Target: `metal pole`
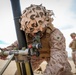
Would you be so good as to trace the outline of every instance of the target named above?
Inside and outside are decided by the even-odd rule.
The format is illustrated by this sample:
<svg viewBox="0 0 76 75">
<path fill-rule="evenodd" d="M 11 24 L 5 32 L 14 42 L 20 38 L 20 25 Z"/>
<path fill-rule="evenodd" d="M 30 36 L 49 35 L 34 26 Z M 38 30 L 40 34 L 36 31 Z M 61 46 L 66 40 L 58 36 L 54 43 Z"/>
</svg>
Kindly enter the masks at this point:
<svg viewBox="0 0 76 75">
<path fill-rule="evenodd" d="M 0 50 L 0 55 L 3 55 L 1 54 L 6 55 L 13 55 L 11 54 L 18 55 L 28 55 L 28 49 L 24 50 L 12 50 L 1 52 Z"/>
<path fill-rule="evenodd" d="M 24 32 L 20 30 L 20 26 L 19 19 L 21 15 L 21 14 L 20 1 L 18 0 L 10 0 L 11 2 L 13 14 L 15 25 L 17 37 L 18 42 L 19 46 L 19 50 L 20 49 L 23 47 L 27 47 L 26 39 L 25 34 Z"/>
<path fill-rule="evenodd" d="M 19 19 L 21 15 L 20 3 L 19 0 L 11 0 L 11 2 L 13 13 L 14 19 L 16 30 L 17 36 L 19 47 L 20 50 L 22 47 L 26 47 L 27 49 L 27 44 L 25 34 L 24 32 L 20 30 L 20 26 Z M 22 72 L 23 70 L 24 74 L 22 75 L 26 75 L 25 72 L 24 73 L 25 67 L 24 69 L 23 65 L 25 65 L 25 63 L 22 64 Z M 31 66 L 29 61 L 30 71 L 31 69 L 31 75 L 33 75 L 32 67 Z"/>
</svg>

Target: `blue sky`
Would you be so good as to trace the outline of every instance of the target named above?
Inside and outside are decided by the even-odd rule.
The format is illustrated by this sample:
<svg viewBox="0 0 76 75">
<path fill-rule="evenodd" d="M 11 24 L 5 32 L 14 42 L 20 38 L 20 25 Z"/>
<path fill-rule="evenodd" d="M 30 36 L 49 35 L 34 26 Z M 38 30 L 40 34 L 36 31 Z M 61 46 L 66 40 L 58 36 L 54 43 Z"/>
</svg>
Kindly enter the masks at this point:
<svg viewBox="0 0 76 75">
<path fill-rule="evenodd" d="M 47 8 L 47 9 L 52 10 L 53 10 L 55 14 L 54 21 L 53 23 L 55 27 L 59 28 L 64 35 L 66 39 L 66 50 L 68 51 L 68 55 L 71 56 L 71 50 L 68 46 L 72 39 L 71 40 L 70 33 L 75 32 L 76 32 L 76 0 L 20 0 L 21 9 L 21 13 L 26 7 L 30 6 L 30 4 L 41 4 Z M 16 35 L 14 22 L 13 17 L 11 6 L 11 4 L 10 0 L 1 0 L 0 3 L 0 40 L 6 42 L 7 44 L 8 45 L 9 45 L 15 41 L 16 39 L 17 41 Z M 4 47 L 7 45 L 0 43 L 0 47 Z"/>
<path fill-rule="evenodd" d="M 71 11 L 74 13 L 76 13 L 76 0 L 73 0 L 71 8 Z M 75 15 L 75 17 L 76 17 L 76 16 Z"/>
<path fill-rule="evenodd" d="M 8 44 L 4 41 L 0 40 L 0 44 Z"/>
</svg>

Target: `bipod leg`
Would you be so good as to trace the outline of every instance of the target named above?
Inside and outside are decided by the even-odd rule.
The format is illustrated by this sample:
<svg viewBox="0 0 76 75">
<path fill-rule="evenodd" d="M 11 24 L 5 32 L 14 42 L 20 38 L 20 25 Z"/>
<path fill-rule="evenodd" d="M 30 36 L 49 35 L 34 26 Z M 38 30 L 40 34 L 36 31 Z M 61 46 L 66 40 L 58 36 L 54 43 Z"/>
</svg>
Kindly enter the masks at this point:
<svg viewBox="0 0 76 75">
<path fill-rule="evenodd" d="M 17 68 L 17 72 L 18 74 L 16 75 L 34 75 L 32 69 L 30 61 L 26 56 L 20 56 L 22 55 L 18 56 L 15 56 L 15 59 Z"/>
<path fill-rule="evenodd" d="M 34 75 L 33 72 L 31 65 L 30 59 L 27 60 L 29 61 L 25 61 L 25 66 L 27 75 Z"/>
<path fill-rule="evenodd" d="M 22 75 L 21 66 L 20 67 L 20 62 L 18 62 L 16 61 L 17 70 L 16 75 Z"/>
</svg>

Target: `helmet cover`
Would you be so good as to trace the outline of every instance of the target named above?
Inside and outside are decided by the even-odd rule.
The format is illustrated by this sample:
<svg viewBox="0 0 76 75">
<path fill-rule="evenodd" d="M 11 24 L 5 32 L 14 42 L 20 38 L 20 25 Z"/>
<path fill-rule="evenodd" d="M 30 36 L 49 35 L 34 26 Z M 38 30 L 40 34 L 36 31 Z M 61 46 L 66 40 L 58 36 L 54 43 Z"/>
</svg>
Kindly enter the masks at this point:
<svg viewBox="0 0 76 75">
<path fill-rule="evenodd" d="M 39 5 L 33 5 L 35 4 L 31 5 L 24 10 L 21 16 L 20 22 L 21 24 L 21 28 L 19 28 L 27 33 L 37 33 L 38 31 L 42 31 L 43 29 L 43 28 L 47 27 L 48 24 L 49 26 L 49 22 L 50 24 L 53 20 L 54 19 L 50 17 L 55 14 L 53 12 L 52 10 L 48 10 L 43 6 L 41 5 L 43 4 Z"/>
</svg>

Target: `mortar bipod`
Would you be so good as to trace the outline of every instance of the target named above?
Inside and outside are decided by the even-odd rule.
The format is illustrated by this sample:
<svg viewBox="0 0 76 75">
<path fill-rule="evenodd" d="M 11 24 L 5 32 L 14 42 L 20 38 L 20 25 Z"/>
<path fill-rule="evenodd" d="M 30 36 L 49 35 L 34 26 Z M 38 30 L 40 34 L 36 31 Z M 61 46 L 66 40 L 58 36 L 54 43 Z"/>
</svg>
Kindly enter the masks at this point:
<svg viewBox="0 0 76 75">
<path fill-rule="evenodd" d="M 3 55 L 1 54 L 6 55 L 12 55 L 11 59 L 8 60 L 6 64 L 5 64 L 3 68 L 0 72 L 0 75 L 2 75 L 8 65 L 14 56 L 15 58 L 16 65 L 17 67 L 17 71 L 15 75 L 34 75 L 32 69 L 29 57 L 28 56 L 28 49 L 24 50 L 17 50 L 3 51 L 4 52 L 0 51 L 0 55 Z M 7 65 L 7 63 L 8 63 L 8 64 Z"/>
</svg>

